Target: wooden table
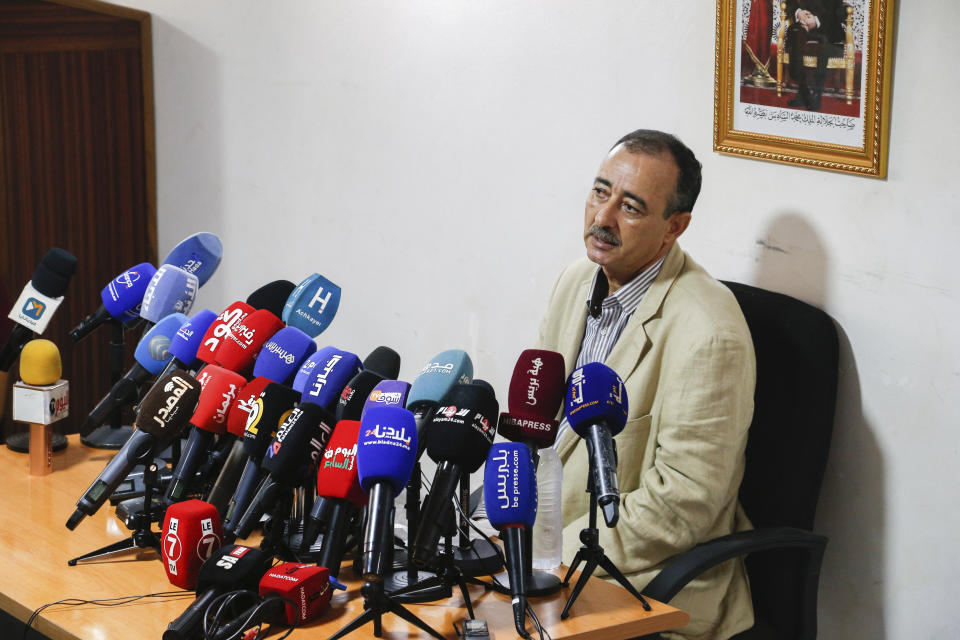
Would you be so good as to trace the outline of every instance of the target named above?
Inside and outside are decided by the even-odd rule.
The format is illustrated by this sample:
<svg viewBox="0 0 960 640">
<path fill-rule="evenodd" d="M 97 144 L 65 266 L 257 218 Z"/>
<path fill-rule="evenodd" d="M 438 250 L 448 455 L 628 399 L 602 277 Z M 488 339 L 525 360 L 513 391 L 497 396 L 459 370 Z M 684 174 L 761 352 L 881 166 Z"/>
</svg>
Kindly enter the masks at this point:
<svg viewBox="0 0 960 640">
<path fill-rule="evenodd" d="M 69 567 L 67 560 L 130 536 L 107 504 L 71 532 L 64 525 L 80 497 L 114 452 L 85 448 L 73 434 L 65 451 L 54 453 L 54 472 L 47 476 L 28 476 L 28 457 L 0 446 L 0 512 L 4 517 L 0 530 L 0 607 L 24 622 L 40 605 L 67 598 L 100 599 L 177 590 L 169 583 L 157 554 L 148 550 L 100 562 Z M 559 616 L 571 589 L 550 597 L 529 599 L 539 618 L 554 639 L 623 639 L 683 626 L 690 620 L 685 612 L 652 600 L 652 612 L 647 612 L 620 586 L 592 578 L 572 608 L 569 620 L 561 621 Z M 190 591 L 172 599 L 145 599 L 117 607 L 86 605 L 70 607 L 59 605 L 46 609 L 33 627 L 55 640 L 117 640 L 129 638 L 159 639 L 168 622 L 178 616 L 194 598 Z M 291 638 L 328 638 L 363 610 L 360 585 L 346 568 L 341 574 L 350 589 L 335 593 L 330 608 L 322 617 L 292 633 Z M 509 597 L 471 585 L 470 593 L 476 616 L 487 621 L 493 638 L 516 638 Z M 457 590 L 450 600 L 407 607 L 447 637 L 456 638 L 452 625 L 467 617 Z M 383 617 L 385 639 L 421 638 L 422 633 L 390 613 Z M 371 624 L 349 637 L 373 637 Z"/>
</svg>

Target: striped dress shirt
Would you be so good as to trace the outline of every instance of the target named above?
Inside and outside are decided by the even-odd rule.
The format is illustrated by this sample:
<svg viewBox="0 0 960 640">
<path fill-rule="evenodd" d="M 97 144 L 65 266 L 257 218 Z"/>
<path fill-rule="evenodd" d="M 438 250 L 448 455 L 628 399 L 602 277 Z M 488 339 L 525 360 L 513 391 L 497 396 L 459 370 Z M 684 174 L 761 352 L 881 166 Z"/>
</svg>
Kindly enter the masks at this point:
<svg viewBox="0 0 960 640">
<path fill-rule="evenodd" d="M 575 368 L 594 362 L 604 362 L 612 350 L 627 323 L 660 271 L 666 255 L 628 282 L 611 295 L 607 295 L 609 284 L 602 269 L 598 268 L 586 302 L 588 309 L 585 331 Z M 559 443 L 569 425 L 565 417 L 560 425 L 554 447 Z"/>
</svg>

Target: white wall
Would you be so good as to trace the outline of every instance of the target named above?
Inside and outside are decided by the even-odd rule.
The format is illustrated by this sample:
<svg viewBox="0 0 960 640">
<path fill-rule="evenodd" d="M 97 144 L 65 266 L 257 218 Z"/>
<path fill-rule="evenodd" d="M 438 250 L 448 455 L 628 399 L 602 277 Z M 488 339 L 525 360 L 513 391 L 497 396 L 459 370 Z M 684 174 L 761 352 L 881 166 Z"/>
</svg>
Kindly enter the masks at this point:
<svg viewBox="0 0 960 640">
<path fill-rule="evenodd" d="M 821 583 L 821 638 L 936 638 L 952 636 L 958 580 L 957 437 L 958 361 L 956 247 L 960 226 L 956 208 L 959 134 L 951 116 L 960 100 L 949 66 L 960 54 L 956 30 L 960 9 L 945 0 L 909 3 L 897 16 L 889 177 L 882 181 L 721 156 L 712 152 L 714 4 L 613 1 L 368 1 L 124 0 L 153 14 L 161 255 L 187 234 L 204 229 L 221 234 L 226 252 L 221 269 L 203 291 L 199 303 L 216 310 L 275 277 L 296 281 L 317 270 L 344 287 L 339 317 L 320 340 L 363 354 L 382 343 L 400 351 L 407 380 L 436 351 L 460 346 L 472 355 L 476 369 L 504 398 L 514 359 L 532 341 L 549 288 L 561 265 L 580 254 L 582 201 L 604 151 L 620 134 L 641 126 L 674 131 L 697 152 L 704 164 L 705 187 L 683 245 L 717 277 L 739 280 L 793 295 L 827 309 L 842 329 L 841 388 L 834 441 L 817 524 L 831 538 Z"/>
</svg>

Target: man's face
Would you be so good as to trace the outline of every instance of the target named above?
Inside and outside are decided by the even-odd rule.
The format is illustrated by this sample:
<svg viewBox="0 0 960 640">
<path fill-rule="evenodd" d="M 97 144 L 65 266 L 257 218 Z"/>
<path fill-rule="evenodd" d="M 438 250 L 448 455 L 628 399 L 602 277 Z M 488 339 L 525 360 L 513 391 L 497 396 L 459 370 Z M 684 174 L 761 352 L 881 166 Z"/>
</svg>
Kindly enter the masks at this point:
<svg viewBox="0 0 960 640">
<path fill-rule="evenodd" d="M 674 192 L 679 171 L 671 155 L 667 152 L 655 155 L 635 154 L 620 145 L 612 150 L 603 161 L 586 202 L 585 213 L 584 239 L 588 258 L 602 267 L 610 283 L 611 293 L 665 254 L 689 223 L 690 212 L 675 213 L 666 220 L 663 216 L 668 200 Z"/>
</svg>

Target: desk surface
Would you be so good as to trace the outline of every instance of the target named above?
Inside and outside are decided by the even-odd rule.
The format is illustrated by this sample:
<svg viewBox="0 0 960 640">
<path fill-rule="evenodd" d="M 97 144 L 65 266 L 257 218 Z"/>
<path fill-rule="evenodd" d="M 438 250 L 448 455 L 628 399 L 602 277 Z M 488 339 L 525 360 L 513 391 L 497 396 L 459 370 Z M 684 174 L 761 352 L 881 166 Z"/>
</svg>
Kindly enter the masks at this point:
<svg viewBox="0 0 960 640">
<path fill-rule="evenodd" d="M 28 457 L 0 446 L 0 511 L 3 515 L 0 538 L 0 607 L 24 622 L 41 605 L 69 597 L 88 600 L 173 591 L 157 554 L 150 550 L 109 560 L 69 567 L 67 560 L 130 536 L 107 504 L 71 532 L 64 526 L 78 499 L 114 453 L 83 447 L 73 434 L 66 450 L 54 454 L 54 473 L 43 477 L 28 476 Z M 682 626 L 690 619 L 686 613 L 651 599 L 652 611 L 647 613 L 622 587 L 592 578 L 571 610 L 571 618 L 563 622 L 558 618 L 571 589 L 565 589 L 551 597 L 529 599 L 536 613 L 553 638 L 623 639 Z M 110 640 L 133 637 L 159 639 L 168 622 L 178 616 L 194 598 L 191 591 L 180 596 L 162 599 L 146 599 L 115 607 L 87 605 L 49 607 L 33 626 L 55 640 Z M 335 592 L 330 609 L 317 620 L 295 631 L 290 638 L 329 637 L 362 611 L 359 581 L 350 580 L 350 571 L 345 568 L 340 577 L 347 580 L 348 592 Z M 486 619 L 494 638 L 516 638 L 509 597 L 470 586 L 470 594 L 477 618 Z M 446 637 L 455 638 L 452 624 L 467 617 L 456 589 L 453 599 L 407 607 Z M 385 639 L 420 638 L 421 632 L 389 613 L 383 617 Z M 372 625 L 350 637 L 372 637 Z"/>
</svg>

